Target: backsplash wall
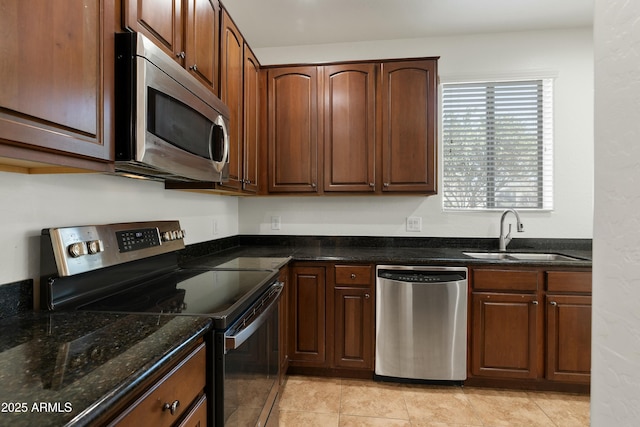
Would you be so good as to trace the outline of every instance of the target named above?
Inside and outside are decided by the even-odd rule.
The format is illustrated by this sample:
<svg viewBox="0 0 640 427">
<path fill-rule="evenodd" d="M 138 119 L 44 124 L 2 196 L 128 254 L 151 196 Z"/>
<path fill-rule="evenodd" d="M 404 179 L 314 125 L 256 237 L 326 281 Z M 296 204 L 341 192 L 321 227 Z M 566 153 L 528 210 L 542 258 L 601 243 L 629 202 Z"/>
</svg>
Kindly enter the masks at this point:
<svg viewBox="0 0 640 427">
<path fill-rule="evenodd" d="M 3 238 L 0 247 L 0 284 L 27 279 L 36 279 L 39 274 L 39 238 L 42 228 L 80 225 L 153 220 L 179 220 L 187 233 L 185 243 L 190 244 L 238 234 L 238 205 L 236 197 L 215 196 L 164 189 L 163 183 L 97 174 L 34 175 L 0 172 L 0 234 Z M 217 235 L 213 231 L 214 219 L 217 223 Z"/>
</svg>

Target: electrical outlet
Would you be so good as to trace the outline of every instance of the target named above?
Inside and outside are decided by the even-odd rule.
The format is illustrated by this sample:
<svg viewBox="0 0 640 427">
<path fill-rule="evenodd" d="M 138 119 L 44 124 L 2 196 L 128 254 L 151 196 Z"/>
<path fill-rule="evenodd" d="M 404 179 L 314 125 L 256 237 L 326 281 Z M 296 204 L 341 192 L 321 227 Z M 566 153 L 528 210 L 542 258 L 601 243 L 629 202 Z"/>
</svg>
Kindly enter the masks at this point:
<svg viewBox="0 0 640 427">
<path fill-rule="evenodd" d="M 280 230 L 281 228 L 281 217 L 279 216 L 272 216 L 271 219 L 271 229 L 274 230 Z"/>
<path fill-rule="evenodd" d="M 217 235 L 219 233 L 218 222 L 216 219 L 213 219 L 212 224 L 212 229 L 213 235 Z"/>
<path fill-rule="evenodd" d="M 420 217 L 407 217 L 406 222 L 406 231 L 411 232 L 418 232 L 422 231 L 422 218 Z"/>
</svg>

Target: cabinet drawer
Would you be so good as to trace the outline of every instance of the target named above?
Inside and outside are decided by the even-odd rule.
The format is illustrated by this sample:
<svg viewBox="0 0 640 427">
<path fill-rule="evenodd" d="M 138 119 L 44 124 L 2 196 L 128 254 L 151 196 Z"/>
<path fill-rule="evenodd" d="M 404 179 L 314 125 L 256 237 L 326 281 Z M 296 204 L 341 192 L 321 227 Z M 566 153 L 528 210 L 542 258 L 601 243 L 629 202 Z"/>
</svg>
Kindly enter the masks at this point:
<svg viewBox="0 0 640 427">
<path fill-rule="evenodd" d="M 123 426 L 153 425 L 158 427 L 171 426 L 189 409 L 192 403 L 205 387 L 206 377 L 206 355 L 205 344 L 201 344 L 191 353 L 185 357 L 166 375 L 155 384 L 126 410 L 121 416 L 110 425 Z M 165 404 L 175 405 L 174 415 L 169 409 L 164 409 Z"/>
<path fill-rule="evenodd" d="M 592 293 L 592 273 L 587 271 L 569 272 L 571 271 L 546 271 L 547 290 L 554 292 L 569 292 Z"/>
<path fill-rule="evenodd" d="M 335 286 L 370 286 L 372 282 L 372 266 L 368 265 L 364 266 L 344 265 L 335 265 Z"/>
<path fill-rule="evenodd" d="M 537 291 L 538 287 L 538 272 L 534 270 L 512 270 L 490 269 L 478 269 L 473 271 L 473 290 L 498 290 L 521 291 Z"/>
</svg>

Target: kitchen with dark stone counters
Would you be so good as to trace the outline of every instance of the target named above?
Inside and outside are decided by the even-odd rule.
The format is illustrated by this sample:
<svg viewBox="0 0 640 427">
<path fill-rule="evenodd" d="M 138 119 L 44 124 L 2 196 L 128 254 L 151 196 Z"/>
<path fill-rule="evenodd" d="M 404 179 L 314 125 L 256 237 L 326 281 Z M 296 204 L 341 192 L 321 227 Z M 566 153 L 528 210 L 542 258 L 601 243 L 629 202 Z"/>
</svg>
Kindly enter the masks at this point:
<svg viewBox="0 0 640 427">
<path fill-rule="evenodd" d="M 148 380 L 172 363 L 187 348 L 203 337 L 211 327 L 211 319 L 199 316 L 101 313 L 74 311 L 33 311 L 29 300 L 33 298 L 33 281 L 28 280 L 0 286 L 0 329 L 0 426 L 33 426 L 90 425 L 105 420 L 113 406 L 122 405 L 148 385 Z M 214 267 L 240 257 L 284 257 L 293 261 L 323 261 L 442 265 L 489 265 L 504 261 L 476 259 L 465 255 L 464 251 L 496 251 L 496 239 L 403 238 L 287 236 L 234 236 L 229 238 L 187 246 L 180 254 L 180 265 Z M 560 253 L 578 258 L 570 261 L 513 261 L 514 265 L 548 265 L 591 268 L 591 239 L 514 239 L 509 251 Z M 87 354 L 96 356 L 93 361 Z"/>
</svg>

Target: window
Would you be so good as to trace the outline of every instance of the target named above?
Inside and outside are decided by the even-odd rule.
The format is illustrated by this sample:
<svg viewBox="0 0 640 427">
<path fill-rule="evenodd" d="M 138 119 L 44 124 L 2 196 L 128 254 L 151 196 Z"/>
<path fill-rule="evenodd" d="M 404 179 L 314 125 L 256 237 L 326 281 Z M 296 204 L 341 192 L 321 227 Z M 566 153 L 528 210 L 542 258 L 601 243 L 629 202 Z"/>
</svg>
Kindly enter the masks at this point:
<svg viewBox="0 0 640 427">
<path fill-rule="evenodd" d="M 442 127 L 443 155 L 443 209 L 458 210 L 486 210 L 511 208 L 541 210 L 549 210 L 553 208 L 552 181 L 552 125 L 551 78 L 542 80 L 451 84 L 443 84 L 442 98 L 443 123 Z"/>
</svg>

